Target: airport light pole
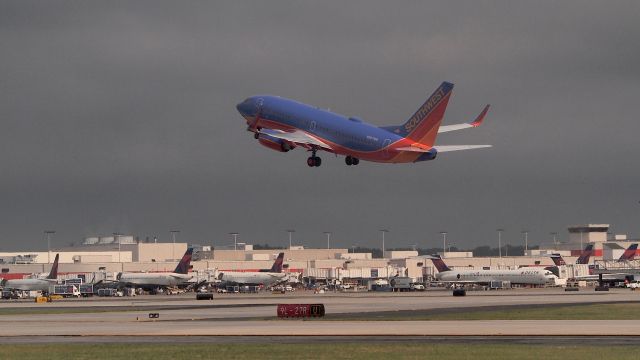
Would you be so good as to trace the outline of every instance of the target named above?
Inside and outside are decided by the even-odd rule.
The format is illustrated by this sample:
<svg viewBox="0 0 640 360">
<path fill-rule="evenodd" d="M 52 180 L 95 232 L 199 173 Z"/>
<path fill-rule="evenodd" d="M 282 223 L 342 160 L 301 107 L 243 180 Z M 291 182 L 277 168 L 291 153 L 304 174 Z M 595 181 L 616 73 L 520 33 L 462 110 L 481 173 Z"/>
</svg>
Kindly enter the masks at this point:
<svg viewBox="0 0 640 360">
<path fill-rule="evenodd" d="M 48 258 L 48 265 L 50 262 L 50 257 L 51 253 L 50 246 L 50 238 L 53 233 L 54 235 L 56 231 L 50 230 L 45 230 L 44 232 L 47 240 Z"/>
<path fill-rule="evenodd" d="M 293 229 L 292 229 L 285 230 L 288 232 L 289 238 L 289 250 L 291 250 L 292 246 L 292 234 L 296 231 Z"/>
<path fill-rule="evenodd" d="M 440 234 L 442 234 L 443 238 L 443 251 L 442 258 L 445 258 L 446 250 L 446 239 L 447 231 L 441 231 Z"/>
<path fill-rule="evenodd" d="M 524 230 L 520 233 L 524 234 L 525 251 L 525 255 L 528 250 L 528 230 Z"/>
<path fill-rule="evenodd" d="M 382 233 L 382 258 L 384 258 L 385 246 L 385 233 L 387 233 L 390 231 L 387 229 L 380 229 L 382 230 L 378 230 Z"/>
<path fill-rule="evenodd" d="M 179 231 L 181 230 L 170 230 L 170 231 L 172 238 L 173 245 L 172 246 L 172 260 L 176 260 L 175 254 L 175 250 L 176 234 L 181 232 Z"/>
<path fill-rule="evenodd" d="M 327 236 L 327 249 L 330 249 L 330 240 L 331 232 L 328 231 L 324 231 L 326 232 L 322 232 Z"/>
<path fill-rule="evenodd" d="M 554 247 L 555 245 L 556 249 L 557 251 L 557 245 L 556 238 L 557 232 L 550 232 L 550 236 L 551 234 L 553 238 Z"/>
<path fill-rule="evenodd" d="M 240 234 L 236 232 L 230 232 L 229 235 L 232 235 L 234 239 L 234 251 L 238 250 L 237 249 L 237 236 Z"/>
<path fill-rule="evenodd" d="M 118 262 L 121 263 L 121 244 L 119 238 L 119 236 L 120 234 L 116 232 L 113 233 L 114 239 L 114 241 L 116 241 L 118 245 Z"/>
<path fill-rule="evenodd" d="M 503 257 L 502 256 L 501 238 L 501 235 L 504 230 L 505 229 L 500 228 L 495 230 L 498 232 L 498 238 L 499 258 Z"/>
</svg>

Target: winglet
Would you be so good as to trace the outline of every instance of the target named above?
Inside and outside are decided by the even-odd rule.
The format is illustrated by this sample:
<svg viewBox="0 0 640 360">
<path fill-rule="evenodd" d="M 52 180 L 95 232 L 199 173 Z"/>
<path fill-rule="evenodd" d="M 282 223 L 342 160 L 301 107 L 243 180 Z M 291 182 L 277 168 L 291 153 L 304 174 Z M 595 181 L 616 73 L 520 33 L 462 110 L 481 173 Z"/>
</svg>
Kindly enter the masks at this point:
<svg viewBox="0 0 640 360">
<path fill-rule="evenodd" d="M 472 122 L 469 124 L 473 127 L 477 127 L 481 125 L 490 107 L 490 104 L 487 104 L 482 111 L 476 118 L 473 122 Z"/>
</svg>

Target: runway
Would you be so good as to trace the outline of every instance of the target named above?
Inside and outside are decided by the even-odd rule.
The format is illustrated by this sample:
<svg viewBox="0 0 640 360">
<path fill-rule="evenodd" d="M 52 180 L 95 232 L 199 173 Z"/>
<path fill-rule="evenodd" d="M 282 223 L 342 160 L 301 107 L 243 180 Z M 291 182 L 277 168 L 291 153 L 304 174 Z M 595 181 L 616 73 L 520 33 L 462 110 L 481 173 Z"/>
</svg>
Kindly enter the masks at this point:
<svg viewBox="0 0 640 360">
<path fill-rule="evenodd" d="M 169 337 L 197 337 L 222 339 L 243 338 L 259 340 L 271 336 L 285 337 L 296 336 L 324 339 L 328 337 L 355 337 L 355 339 L 441 336 L 452 337 L 564 337 L 568 336 L 617 337 L 639 336 L 640 332 L 640 320 L 500 320 L 430 321 L 387 321 L 374 315 L 397 312 L 454 311 L 461 309 L 498 309 L 512 307 L 621 302 L 634 302 L 640 300 L 640 293 L 622 289 L 608 292 L 594 292 L 592 288 L 577 292 L 565 292 L 561 289 L 522 289 L 493 292 L 471 292 L 465 297 L 453 297 L 449 291 L 433 291 L 401 294 L 351 293 L 325 294 L 299 293 L 282 296 L 269 294 L 249 295 L 238 294 L 218 296 L 212 301 L 196 301 L 194 293 L 177 296 L 148 296 L 132 298 L 102 299 L 81 299 L 41 304 L 22 302 L 2 302 L 3 308 L 21 310 L 62 310 L 87 311 L 80 313 L 23 314 L 0 315 L 0 341 L 20 341 L 19 339 L 83 339 L 112 339 L 116 341 Z M 277 303 L 324 303 L 331 320 L 309 319 L 276 319 L 276 307 Z M 363 319 L 372 318 L 376 320 L 360 321 L 356 320 L 340 321 L 340 314 L 361 314 Z M 149 311 L 160 314 L 159 319 L 148 319 Z"/>
<path fill-rule="evenodd" d="M 464 345 L 471 344 L 509 344 L 532 345 L 556 345 L 579 344 L 615 346 L 636 346 L 640 341 L 640 336 L 591 336 L 587 338 L 583 336 L 513 336 L 509 335 L 501 336 L 441 336 L 437 335 L 421 336 L 408 336 L 404 335 L 388 336 L 299 336 L 283 335 L 273 336 L 137 336 L 133 337 L 111 336 L 94 337 L 90 336 L 20 336 L 0 338 L 0 343 L 7 344 L 23 344 L 62 343 L 81 344 L 85 343 L 94 344 L 122 343 L 131 344 L 198 344 L 202 343 L 213 344 L 261 344 L 268 343 L 291 344 L 338 344 L 361 343 L 373 343 L 377 344 L 392 343 L 456 344 Z"/>
</svg>

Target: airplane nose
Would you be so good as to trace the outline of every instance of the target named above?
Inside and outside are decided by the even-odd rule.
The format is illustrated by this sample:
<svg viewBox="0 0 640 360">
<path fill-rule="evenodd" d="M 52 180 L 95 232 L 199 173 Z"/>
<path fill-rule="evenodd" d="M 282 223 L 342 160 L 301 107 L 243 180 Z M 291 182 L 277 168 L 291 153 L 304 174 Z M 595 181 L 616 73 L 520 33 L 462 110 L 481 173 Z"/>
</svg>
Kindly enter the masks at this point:
<svg viewBox="0 0 640 360">
<path fill-rule="evenodd" d="M 249 100 L 244 100 L 244 101 L 236 105 L 236 108 L 238 112 L 242 115 L 246 115 L 250 113 L 251 107 Z"/>
</svg>

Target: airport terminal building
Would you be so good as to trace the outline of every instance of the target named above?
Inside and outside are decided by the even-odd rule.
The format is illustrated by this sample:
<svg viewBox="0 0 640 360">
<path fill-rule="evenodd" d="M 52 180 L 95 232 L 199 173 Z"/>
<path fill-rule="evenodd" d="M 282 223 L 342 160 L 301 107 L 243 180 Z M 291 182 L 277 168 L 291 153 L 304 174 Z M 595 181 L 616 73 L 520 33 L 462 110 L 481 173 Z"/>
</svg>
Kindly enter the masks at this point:
<svg viewBox="0 0 640 360">
<path fill-rule="evenodd" d="M 258 271 L 270 268 L 278 253 L 284 252 L 284 270 L 299 279 L 327 282 L 346 279 L 361 283 L 372 280 L 396 277 L 408 277 L 417 282 L 428 281 L 437 273 L 429 257 L 419 256 L 418 251 L 385 251 L 384 258 L 373 258 L 371 253 L 351 253 L 345 248 L 323 249 L 306 249 L 300 246 L 293 246 L 289 249 L 254 250 L 252 246 L 244 244 L 236 249 L 213 249 L 208 246 L 194 246 L 194 255 L 191 267 L 198 280 L 214 280 L 219 272 L 230 271 Z M 54 254 L 60 254 L 59 271 L 62 277 L 73 277 L 81 274 L 87 279 L 111 279 L 121 272 L 171 272 L 188 247 L 188 243 L 173 243 L 139 242 L 132 236 L 86 238 L 82 245 L 48 251 L 32 252 L 0 252 L 0 278 L 23 278 L 35 273 L 48 273 Z M 608 236 L 609 224 L 587 224 L 568 227 L 568 242 L 556 242 L 551 248 L 529 250 L 524 256 L 476 257 L 470 252 L 445 252 L 440 254 L 451 269 L 515 269 L 527 266 L 554 266 L 549 254 L 560 253 L 568 264 L 573 264 L 586 244 L 594 245 L 595 250 L 592 262 L 616 259 L 633 241 L 621 235 Z M 590 272 L 587 266 L 571 266 L 569 270 L 561 271 L 560 276 L 569 277 Z"/>
</svg>

